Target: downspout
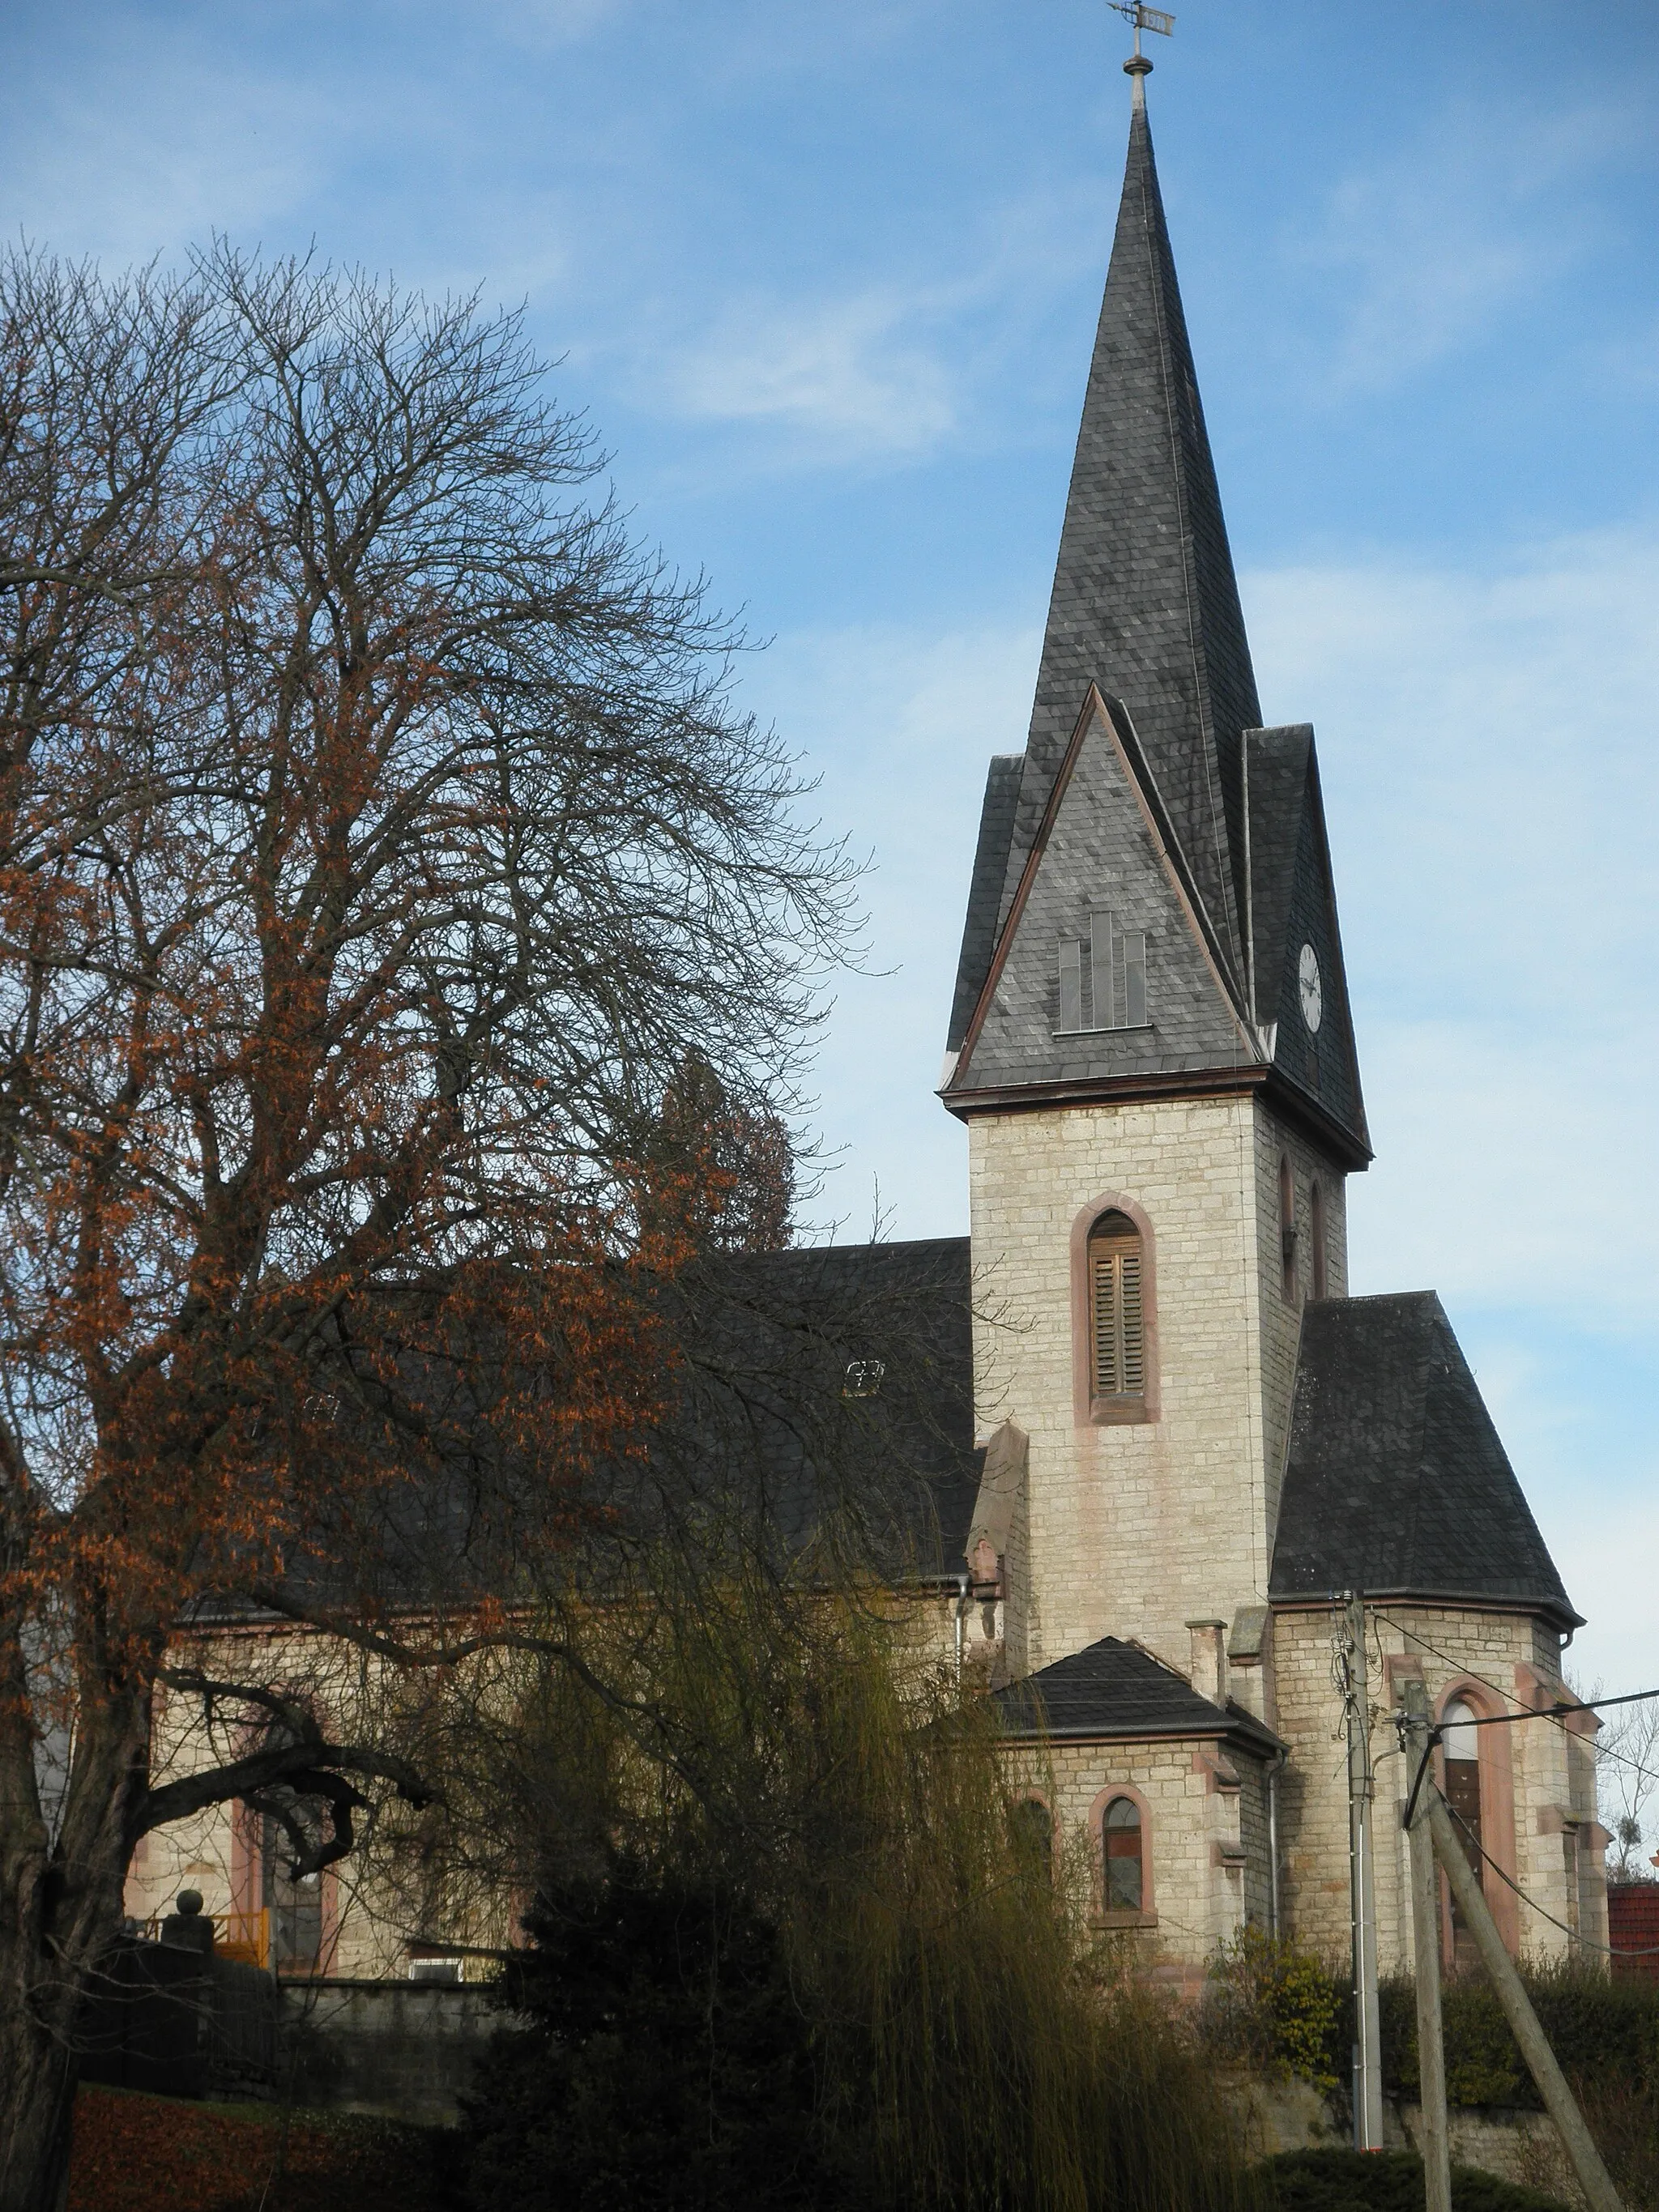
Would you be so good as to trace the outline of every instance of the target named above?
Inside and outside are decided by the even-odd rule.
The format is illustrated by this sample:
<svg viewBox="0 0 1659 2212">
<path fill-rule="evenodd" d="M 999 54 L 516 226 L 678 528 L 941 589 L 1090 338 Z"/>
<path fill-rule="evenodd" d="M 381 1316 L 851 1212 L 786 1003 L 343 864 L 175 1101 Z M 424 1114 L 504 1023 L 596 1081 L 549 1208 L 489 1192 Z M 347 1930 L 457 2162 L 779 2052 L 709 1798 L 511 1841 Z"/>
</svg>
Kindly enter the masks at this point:
<svg viewBox="0 0 1659 2212">
<path fill-rule="evenodd" d="M 964 1620 L 969 1601 L 970 1583 L 969 1575 L 965 1571 L 957 1577 L 958 1595 L 954 1610 L 954 1635 L 956 1677 L 959 1686 L 963 1675 L 964 1638 Z"/>
<path fill-rule="evenodd" d="M 1269 1934 L 1276 1943 L 1280 1937 L 1280 1872 L 1279 1866 L 1278 1779 L 1288 1759 L 1288 1750 L 1281 1749 L 1267 1769 L 1267 1776 L 1270 1885 Z"/>
</svg>

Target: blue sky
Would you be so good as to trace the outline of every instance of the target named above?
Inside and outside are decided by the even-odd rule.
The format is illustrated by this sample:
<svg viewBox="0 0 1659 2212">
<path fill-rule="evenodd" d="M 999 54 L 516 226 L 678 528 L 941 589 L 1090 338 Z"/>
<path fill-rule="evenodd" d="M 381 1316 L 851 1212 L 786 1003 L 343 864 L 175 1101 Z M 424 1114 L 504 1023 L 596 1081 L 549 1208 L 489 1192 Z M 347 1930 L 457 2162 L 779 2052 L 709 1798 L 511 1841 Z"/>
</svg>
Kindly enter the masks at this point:
<svg viewBox="0 0 1659 2212">
<path fill-rule="evenodd" d="M 1654 1144 L 1659 887 L 1659 9 L 1626 0 L 1576 13 L 1540 0 L 1186 0 L 1149 88 L 1161 174 L 1268 719 L 1317 726 L 1377 1165 L 1352 1188 L 1354 1287 L 1441 1290 L 1581 1610 L 1580 1673 L 1621 1689 L 1659 1680 L 1659 1279 Z M 819 1209 L 860 1231 L 879 1193 L 899 1236 L 965 1227 L 964 1144 L 933 1097 L 986 756 L 1021 744 L 1127 123 L 1123 26 L 1096 0 L 454 0 L 11 5 L 0 111 L 0 209 L 11 232 L 111 262 L 174 253 L 216 228 L 273 250 L 317 248 L 422 286 L 524 301 L 564 400 L 591 410 L 637 525 L 773 642 L 745 666 L 744 696 L 806 752 L 824 822 L 871 854 L 869 971 L 842 988 L 821 1056 L 817 1127 L 837 1164 Z"/>
</svg>

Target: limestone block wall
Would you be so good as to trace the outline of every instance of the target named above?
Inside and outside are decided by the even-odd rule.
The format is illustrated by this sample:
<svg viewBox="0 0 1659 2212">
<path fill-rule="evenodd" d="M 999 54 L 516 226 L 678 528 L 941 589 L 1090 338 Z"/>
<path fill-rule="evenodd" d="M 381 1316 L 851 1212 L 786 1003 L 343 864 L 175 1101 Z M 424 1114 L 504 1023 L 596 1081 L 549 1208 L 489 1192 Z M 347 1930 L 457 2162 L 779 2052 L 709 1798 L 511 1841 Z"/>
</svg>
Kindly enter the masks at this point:
<svg viewBox="0 0 1659 2212">
<path fill-rule="evenodd" d="M 1455 1693 L 1482 1713 L 1538 1710 L 1560 1695 L 1560 1650 L 1556 1633 L 1528 1615 L 1491 1610 L 1385 1604 L 1369 1613 L 1368 1668 L 1376 1781 L 1375 1847 L 1379 1959 L 1385 1972 L 1409 1970 L 1413 1961 L 1405 1837 L 1400 1825 L 1407 1782 L 1390 1721 L 1408 1679 L 1421 1679 L 1436 1714 Z M 1489 1870 L 1486 1899 L 1512 1950 L 1544 1960 L 1572 1953 L 1577 1934 L 1605 1944 L 1604 1832 L 1597 1825 L 1589 1715 L 1565 1725 L 1544 1718 L 1480 1730 L 1483 1845 L 1541 1911 L 1532 1910 Z M 1285 1932 L 1299 1943 L 1336 1958 L 1350 1942 L 1346 1790 L 1342 1744 L 1332 1740 L 1340 1716 L 1330 1669 L 1336 1617 L 1328 1608 L 1278 1610 L 1273 1643 L 1277 1723 L 1291 1753 L 1280 1787 L 1281 1889 Z"/>
<path fill-rule="evenodd" d="M 1279 1493 L 1285 1462 L 1303 1304 L 1315 1294 L 1315 1184 L 1322 1194 L 1327 1296 L 1347 1295 L 1346 1180 L 1322 1152 L 1259 1104 L 1255 1109 L 1255 1209 L 1260 1304 L 1266 1513 L 1269 1531 L 1276 1526 Z M 1283 1255 L 1280 1180 L 1280 1161 L 1289 1166 L 1293 1206 L 1292 1297 L 1286 1298 Z"/>
<path fill-rule="evenodd" d="M 1340 1178 L 1249 1097 L 1108 1103 L 974 1117 L 969 1126 L 971 1212 L 976 1288 L 975 1371 L 981 1434 L 1009 1417 L 1030 1435 L 1027 1607 L 1009 1633 L 1034 1669 L 1109 1633 L 1135 1637 L 1176 1666 L 1187 1653 L 1186 1622 L 1198 1615 L 1231 1620 L 1239 1606 L 1262 1601 L 1267 1581 L 1271 1508 L 1282 1462 L 1299 1309 L 1281 1297 L 1278 1189 L 1279 1154 L 1290 1151 L 1304 1207 L 1316 1172 L 1326 1184 L 1331 1287 L 1346 1284 L 1345 1213 Z M 1091 1211 L 1115 1201 L 1139 1210 L 1151 1226 L 1157 1419 L 1098 1426 L 1076 1415 L 1073 1230 Z"/>
<path fill-rule="evenodd" d="M 394 1832 L 415 1815 L 392 1804 L 379 1825 L 374 1850 L 361 1849 L 320 1875 L 321 1971 L 329 1976 L 407 1978 L 410 1940 L 425 1936 L 487 1947 L 505 1941 L 508 1901 L 486 1893 L 429 1898 L 396 1857 Z M 264 1901 L 258 1826 L 234 1804 L 219 1804 L 142 1838 L 130 1867 L 124 1902 L 127 1917 L 143 1923 L 168 1911 L 181 1887 L 197 1888 L 222 1942 L 250 1942 Z M 345 1740 L 374 1736 L 387 1684 L 378 1664 L 333 1638 L 310 1631 L 228 1630 L 174 1647 L 173 1662 L 221 1680 L 272 1684 L 307 1704 L 325 1727 Z M 208 1712 L 197 1695 L 163 1692 L 157 1694 L 152 1721 L 151 1771 L 158 1783 L 222 1765 L 243 1751 L 258 1717 L 222 1698 Z M 488 1972 L 486 1960 L 460 1971 Z"/>
<path fill-rule="evenodd" d="M 1041 1798 L 1054 1816 L 1059 1857 L 1075 1878 L 1087 1881 L 1097 1926 L 1120 1932 L 1135 1948 L 1139 1971 L 1194 1990 L 1201 1985 L 1206 1962 L 1246 1922 L 1265 1922 L 1267 1881 L 1264 1774 L 1260 1763 L 1217 1742 L 1105 1743 L 1065 1741 L 1010 1747 L 1009 1766 L 1013 1786 Z M 1137 1920 L 1102 1913 L 1098 1822 L 1104 1800 L 1121 1789 L 1133 1795 L 1142 1811 L 1143 1862 L 1150 1894 L 1149 1909 Z"/>
</svg>

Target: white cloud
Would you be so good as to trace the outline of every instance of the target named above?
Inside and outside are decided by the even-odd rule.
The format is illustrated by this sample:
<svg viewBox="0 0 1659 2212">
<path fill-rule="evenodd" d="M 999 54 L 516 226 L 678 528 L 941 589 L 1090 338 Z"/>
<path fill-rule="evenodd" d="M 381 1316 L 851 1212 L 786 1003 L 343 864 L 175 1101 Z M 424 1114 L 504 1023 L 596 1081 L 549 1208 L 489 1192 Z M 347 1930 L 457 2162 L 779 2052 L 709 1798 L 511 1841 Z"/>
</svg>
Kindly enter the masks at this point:
<svg viewBox="0 0 1659 2212">
<path fill-rule="evenodd" d="M 978 448 L 1025 434 L 1035 397 L 1027 385 L 1020 410 L 994 413 L 987 400 L 998 373 L 1022 353 L 1031 328 L 1084 262 L 1092 269 L 1099 252 L 1093 189 L 1078 185 L 1014 194 L 988 212 L 975 252 L 957 273 L 902 273 L 848 294 L 792 299 L 755 294 L 729 301 L 697 337 L 659 345 L 635 372 L 647 399 L 686 419 L 736 426 L 749 464 L 820 465 L 915 458 L 970 436 Z"/>
<path fill-rule="evenodd" d="M 870 973 L 845 978 L 816 1073 L 820 1101 L 813 1120 L 828 1152 L 839 1158 L 818 1212 L 846 1219 L 849 1235 L 867 1229 L 875 1188 L 894 1210 L 891 1234 L 913 1237 L 963 1233 L 967 1226 L 966 1150 L 960 1130 L 933 1095 L 941 1061 L 983 779 L 989 755 L 1023 744 L 1039 642 L 1034 626 L 988 623 L 968 632 L 922 634 L 874 626 L 787 635 L 757 664 L 744 688 L 749 700 L 806 751 L 808 767 L 823 776 L 818 801 L 825 823 L 847 829 L 873 863 L 866 884 Z"/>
<path fill-rule="evenodd" d="M 1659 1058 L 1659 964 L 1653 957 L 1659 871 L 1651 831 L 1659 805 L 1659 538 L 1631 532 L 1560 543 L 1495 576 L 1382 566 L 1279 571 L 1244 582 L 1268 712 L 1317 723 L 1377 1164 L 1353 1192 L 1358 1272 L 1370 1288 L 1425 1279 L 1492 1305 L 1534 1305 L 1571 1279 L 1575 1310 L 1617 1331 L 1659 1322 L 1659 1202 L 1644 1168 Z"/>
<path fill-rule="evenodd" d="M 1505 314 L 1540 294 L 1554 275 L 1585 248 L 1591 219 L 1569 187 L 1574 174 L 1604 155 L 1619 125 L 1606 110 L 1584 108 L 1546 115 L 1456 108 L 1437 116 L 1416 140 L 1385 162 L 1338 181 L 1316 223 L 1299 233 L 1292 249 L 1297 258 L 1328 274 L 1340 325 L 1330 367 L 1338 386 L 1352 390 L 1384 389 L 1485 335 Z"/>
<path fill-rule="evenodd" d="M 893 291 L 878 291 L 840 301 L 787 307 L 752 301 L 729 306 L 714 331 L 681 353 L 670 373 L 670 393 L 682 412 L 695 418 L 781 425 L 835 447 L 866 454 L 910 453 L 933 447 L 953 427 L 956 403 L 945 368 L 913 336 L 916 303 Z"/>
</svg>

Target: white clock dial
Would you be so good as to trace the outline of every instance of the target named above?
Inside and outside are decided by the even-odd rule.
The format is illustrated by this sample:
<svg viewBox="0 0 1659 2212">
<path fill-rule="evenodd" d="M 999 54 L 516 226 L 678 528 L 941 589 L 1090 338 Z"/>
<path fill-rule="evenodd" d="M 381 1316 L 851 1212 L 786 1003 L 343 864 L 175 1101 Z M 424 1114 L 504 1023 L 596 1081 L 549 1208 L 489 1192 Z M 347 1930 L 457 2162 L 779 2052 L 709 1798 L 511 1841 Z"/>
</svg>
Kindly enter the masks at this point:
<svg viewBox="0 0 1659 2212">
<path fill-rule="evenodd" d="M 1317 1033 L 1322 1017 L 1322 984 L 1317 957 L 1310 944 L 1304 943 L 1301 949 L 1298 964 L 1299 1000 L 1303 1017 L 1310 1033 Z"/>
</svg>

